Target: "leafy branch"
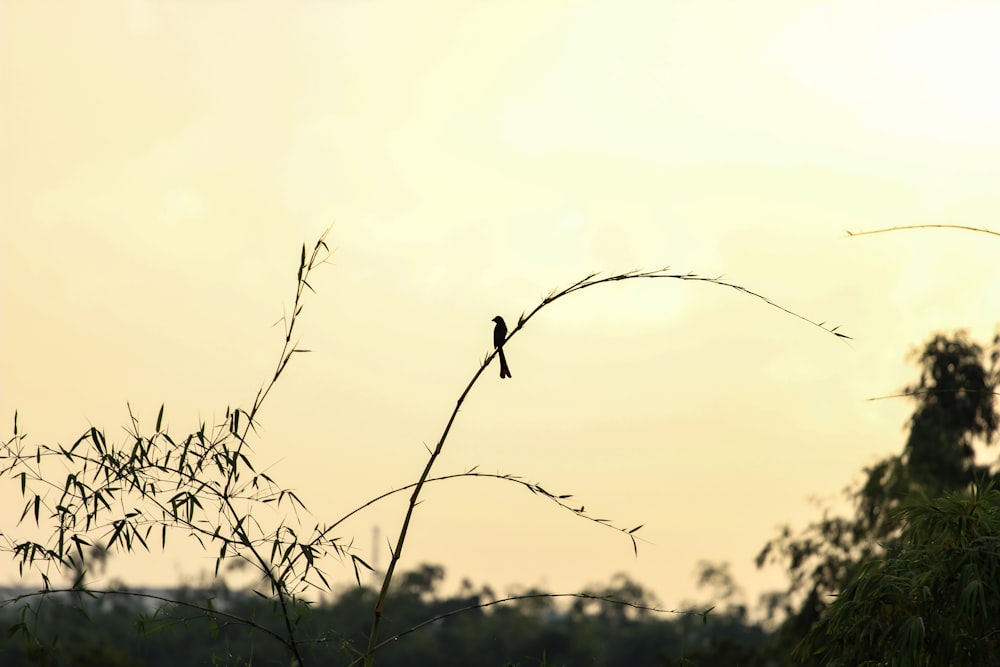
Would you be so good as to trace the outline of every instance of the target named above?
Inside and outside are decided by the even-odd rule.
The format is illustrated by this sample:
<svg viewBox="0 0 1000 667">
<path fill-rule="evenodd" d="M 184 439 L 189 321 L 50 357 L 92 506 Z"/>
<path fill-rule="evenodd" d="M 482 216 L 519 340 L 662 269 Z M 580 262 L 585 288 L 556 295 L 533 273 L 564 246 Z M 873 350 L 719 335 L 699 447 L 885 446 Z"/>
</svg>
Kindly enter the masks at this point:
<svg viewBox="0 0 1000 667">
<path fill-rule="evenodd" d="M 254 508 L 288 506 L 293 512 L 306 508 L 293 491 L 278 487 L 270 475 L 256 471 L 246 454 L 247 437 L 264 402 L 294 354 L 308 352 L 292 340 L 312 271 L 328 259 L 330 252 L 325 240 L 329 229 L 321 235 L 309 255 L 302 246 L 292 313 L 278 321 L 285 321 L 284 342 L 275 371 L 258 392 L 249 411 L 227 408 L 224 422 L 207 431 L 205 424 L 182 440 L 174 440 L 163 426 L 164 406 L 159 409 L 153 435 L 145 435 L 129 405 L 131 444 L 109 443 L 102 431 L 92 426 L 69 447 L 42 444 L 29 448 L 14 416 L 14 436 L 0 446 L 0 475 L 17 480 L 25 503 L 18 524 L 30 519 L 41 529 L 45 517 L 52 531 L 45 542 L 15 541 L 4 534 L 5 547 L 19 562 L 19 571 L 43 562 L 76 571 L 73 589 L 84 590 L 86 550 L 97 540 L 106 540 L 106 551 L 148 549 L 156 536 L 165 549 L 168 530 L 184 530 L 205 549 L 209 543 L 218 548 L 215 564 L 216 576 L 223 561 L 235 558 L 255 567 L 280 604 L 286 624 L 284 643 L 301 664 L 290 607 L 298 589 L 316 585 L 309 579 L 312 574 L 330 588 L 316 561 L 329 549 L 342 556 L 348 550 L 316 526 L 312 539 L 300 539 L 294 527 L 281 518 L 273 529 L 266 528 L 255 515 Z M 297 568 L 275 566 L 289 561 L 293 554 L 302 556 Z M 48 471 L 60 461 L 66 481 L 57 484 L 60 474 Z M 52 590 L 47 572 L 41 572 L 46 590 Z"/>
<path fill-rule="evenodd" d="M 555 494 L 548 491 L 539 484 L 527 482 L 517 476 L 510 474 L 476 472 L 474 468 L 465 472 L 449 474 L 424 480 L 426 484 L 463 478 L 476 478 L 493 479 L 510 482 L 521 486 L 531 492 L 547 498 L 564 509 L 587 520 L 623 533 L 630 538 L 633 548 L 637 553 L 637 545 L 634 535 L 642 526 L 629 529 L 617 527 L 605 519 L 594 518 L 587 513 L 584 505 L 577 507 L 565 501 L 574 497 L 570 494 Z M 331 532 L 349 518 L 388 497 L 415 488 L 417 481 L 383 493 L 367 501 L 346 514 L 326 528 L 324 534 Z M 357 558 L 361 562 L 367 567 L 366 563 Z"/>
</svg>

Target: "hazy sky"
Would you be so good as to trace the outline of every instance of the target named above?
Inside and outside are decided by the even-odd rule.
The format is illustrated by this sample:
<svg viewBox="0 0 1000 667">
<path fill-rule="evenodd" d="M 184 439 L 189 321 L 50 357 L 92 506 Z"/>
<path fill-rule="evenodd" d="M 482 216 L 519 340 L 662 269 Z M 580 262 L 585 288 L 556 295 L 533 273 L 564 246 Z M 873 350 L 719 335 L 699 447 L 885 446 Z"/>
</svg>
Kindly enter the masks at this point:
<svg viewBox="0 0 1000 667">
<path fill-rule="evenodd" d="M 596 515 L 626 526 L 645 524 L 637 559 L 626 538 L 569 514 L 511 484 L 466 480 L 432 486 L 417 510 L 403 564 L 443 563 L 453 584 L 465 576 L 504 591 L 517 582 L 568 592 L 626 570 L 671 607 L 695 596 L 692 574 L 697 560 L 728 561 L 751 597 L 782 579 L 756 573 L 751 559 L 782 522 L 800 525 L 819 514 L 809 498 L 833 499 L 869 463 L 902 447 L 909 402 L 864 400 L 896 391 L 916 378 L 905 354 L 936 331 L 967 327 L 979 341 L 991 336 L 1000 311 L 1000 238 L 968 232 L 926 229 L 847 239 L 845 231 L 929 223 L 1000 227 L 1000 95 L 994 82 L 1000 65 L 1000 6 L 991 2 L 774 1 L 744 2 L 481 2 L 471 1 L 158 2 L 147 0 L 78 4 L 0 1 L 0 414 L 8 434 L 15 408 L 32 441 L 69 444 L 92 423 L 124 438 L 127 400 L 150 425 L 163 402 L 173 436 L 221 419 L 227 405 L 249 405 L 280 351 L 281 329 L 271 327 L 291 301 L 299 250 L 332 224 L 333 262 L 316 273 L 299 332 L 312 355 L 297 357 L 264 411 L 253 459 L 302 498 L 321 522 L 336 519 L 371 497 L 415 480 L 457 397 L 490 347 L 493 315 L 513 321 L 547 294 L 590 273 L 661 267 L 726 277 L 812 319 L 841 325 L 849 344 L 731 289 L 676 281 L 619 284 L 574 295 L 544 310 L 507 349 L 514 379 L 501 382 L 492 367 L 466 401 L 437 470 L 512 473 L 574 497 Z M 403 505 L 388 501 L 343 525 L 363 558 L 385 565 Z M 114 557 L 111 571 L 134 581 L 165 582 L 211 569 L 212 555 L 181 550 L 152 566 Z M 5 490 L 0 531 L 10 532 L 22 506 L 16 484 Z M 350 567 L 333 562 L 327 570 L 347 582 Z"/>
</svg>

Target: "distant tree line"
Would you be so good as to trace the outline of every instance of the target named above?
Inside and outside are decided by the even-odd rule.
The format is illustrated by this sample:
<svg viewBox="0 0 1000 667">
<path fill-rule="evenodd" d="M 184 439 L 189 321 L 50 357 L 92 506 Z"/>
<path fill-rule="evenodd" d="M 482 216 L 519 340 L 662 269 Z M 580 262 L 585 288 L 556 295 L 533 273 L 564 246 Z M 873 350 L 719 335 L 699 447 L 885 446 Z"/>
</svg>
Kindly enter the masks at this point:
<svg viewBox="0 0 1000 667">
<path fill-rule="evenodd" d="M 687 657 L 691 664 L 734 664 L 713 658 L 760 648 L 768 638 L 764 630 L 735 612 L 660 615 L 642 610 L 656 601 L 638 584 L 621 575 L 606 586 L 588 591 L 593 598 L 532 597 L 460 613 L 425 626 L 378 652 L 380 666 L 458 665 L 480 667 L 559 665 L 678 665 Z M 27 613 L 37 614 L 35 632 L 26 637 L 14 632 L 0 649 L 0 664 L 9 667 L 175 667 L 179 665 L 289 665 L 287 652 L 267 636 L 217 614 L 197 612 L 180 604 L 162 606 L 129 594 L 92 597 L 81 591 L 51 595 Z M 351 586 L 330 602 L 300 608 L 300 634 L 314 638 L 302 650 L 308 664 L 345 665 L 355 659 L 367 640 L 367 618 L 378 592 L 372 588 Z M 426 565 L 402 574 L 400 584 L 391 594 L 392 612 L 385 617 L 386 635 L 402 632 L 426 620 L 493 600 L 494 592 L 465 582 L 457 595 L 442 596 L 437 587 L 445 572 L 438 566 Z M 284 618 L 272 602 L 250 592 L 229 590 L 221 584 L 212 588 L 189 588 L 165 591 L 161 595 L 242 618 L 253 618 L 259 624 L 279 630 Z M 0 609 L 0 627 L 14 628 L 26 607 L 16 603 Z M 618 599 L 630 605 L 613 605 L 595 599 L 599 596 Z"/>
</svg>

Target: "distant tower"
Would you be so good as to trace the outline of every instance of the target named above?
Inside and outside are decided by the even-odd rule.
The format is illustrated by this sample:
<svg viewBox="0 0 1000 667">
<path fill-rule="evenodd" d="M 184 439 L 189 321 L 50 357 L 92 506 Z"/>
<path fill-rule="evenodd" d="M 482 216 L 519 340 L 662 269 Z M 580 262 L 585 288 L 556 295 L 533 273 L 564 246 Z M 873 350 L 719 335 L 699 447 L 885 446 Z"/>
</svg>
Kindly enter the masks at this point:
<svg viewBox="0 0 1000 667">
<path fill-rule="evenodd" d="M 380 571 L 379 555 L 381 550 L 380 541 L 380 530 L 378 525 L 374 525 L 372 535 L 371 565 L 376 573 Z"/>
</svg>

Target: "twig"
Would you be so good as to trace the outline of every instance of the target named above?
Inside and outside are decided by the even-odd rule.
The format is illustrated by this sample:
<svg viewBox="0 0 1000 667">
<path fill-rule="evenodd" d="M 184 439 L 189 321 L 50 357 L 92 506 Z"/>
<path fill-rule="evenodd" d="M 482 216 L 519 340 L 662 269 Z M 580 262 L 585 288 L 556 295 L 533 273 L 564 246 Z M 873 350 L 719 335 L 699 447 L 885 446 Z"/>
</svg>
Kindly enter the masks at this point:
<svg viewBox="0 0 1000 667">
<path fill-rule="evenodd" d="M 963 225 L 951 224 L 921 224 L 919 225 L 908 225 L 872 230 L 853 232 L 849 230 L 845 230 L 848 236 L 859 236 L 883 233 L 895 231 L 930 228 L 947 229 L 954 229 L 978 232 L 1000 236 L 1000 232 L 993 231 L 984 227 L 975 227 Z"/>
<path fill-rule="evenodd" d="M 628 607 L 643 611 L 684 615 L 696 615 L 704 618 L 711 612 L 714 607 L 701 611 L 663 609 L 638 603 L 627 601 L 586 593 L 527 593 L 459 608 L 434 616 L 380 642 L 372 649 L 376 651 L 396 641 L 405 636 L 446 618 L 471 611 L 483 609 L 496 605 L 514 601 L 544 598 L 550 599 L 557 598 L 572 598 L 592 600 L 610 604 Z M 353 667 L 367 658 L 362 656 L 349 663 L 347 667 Z"/>
</svg>

